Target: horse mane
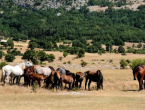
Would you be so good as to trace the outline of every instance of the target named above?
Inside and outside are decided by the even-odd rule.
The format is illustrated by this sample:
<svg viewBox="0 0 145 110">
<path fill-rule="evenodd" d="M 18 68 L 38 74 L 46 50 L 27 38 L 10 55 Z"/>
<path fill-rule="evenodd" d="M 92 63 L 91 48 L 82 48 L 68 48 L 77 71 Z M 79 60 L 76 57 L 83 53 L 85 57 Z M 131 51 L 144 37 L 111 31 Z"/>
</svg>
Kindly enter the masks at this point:
<svg viewBox="0 0 145 110">
<path fill-rule="evenodd" d="M 133 68 L 133 73 L 136 73 L 138 70 L 140 65 L 138 65 Z M 145 68 L 142 66 L 141 66 L 141 67 Z"/>
<path fill-rule="evenodd" d="M 25 67 L 25 63 L 23 62 L 17 65 L 23 70 Z"/>
</svg>

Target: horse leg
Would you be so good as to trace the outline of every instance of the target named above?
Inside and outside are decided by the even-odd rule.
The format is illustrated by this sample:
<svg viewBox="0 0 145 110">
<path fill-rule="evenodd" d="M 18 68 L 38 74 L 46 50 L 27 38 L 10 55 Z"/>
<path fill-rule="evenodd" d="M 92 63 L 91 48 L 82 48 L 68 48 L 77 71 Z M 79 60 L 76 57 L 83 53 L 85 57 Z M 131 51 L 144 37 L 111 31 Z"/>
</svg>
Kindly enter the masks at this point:
<svg viewBox="0 0 145 110">
<path fill-rule="evenodd" d="M 139 90 L 137 91 L 141 91 L 143 88 L 142 87 L 143 83 L 143 79 L 142 77 L 139 81 Z"/>
<path fill-rule="evenodd" d="M 21 76 L 18 76 L 18 81 L 17 83 L 19 86 L 20 82 Z"/>
<path fill-rule="evenodd" d="M 80 83 L 79 88 L 81 88 L 82 82 L 81 80 Z"/>
<path fill-rule="evenodd" d="M 90 92 L 90 87 L 91 81 L 90 79 L 88 85 L 88 89 Z"/>
<path fill-rule="evenodd" d="M 6 74 L 4 79 L 3 83 L 4 81 L 4 87 L 6 83 L 6 79 L 7 80 L 9 76 L 7 75 Z"/>
<path fill-rule="evenodd" d="M 85 89 L 86 91 L 86 87 L 88 79 L 88 78 L 86 78 L 85 85 Z"/>
</svg>

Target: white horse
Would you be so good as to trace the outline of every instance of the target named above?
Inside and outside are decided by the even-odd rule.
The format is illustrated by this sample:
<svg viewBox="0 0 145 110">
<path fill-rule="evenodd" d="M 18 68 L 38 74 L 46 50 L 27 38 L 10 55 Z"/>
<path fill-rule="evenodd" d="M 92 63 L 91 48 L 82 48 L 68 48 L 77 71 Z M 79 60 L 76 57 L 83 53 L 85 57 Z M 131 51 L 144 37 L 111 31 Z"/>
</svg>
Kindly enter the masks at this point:
<svg viewBox="0 0 145 110">
<path fill-rule="evenodd" d="M 18 84 L 19 84 L 21 76 L 22 76 L 24 72 L 23 71 L 25 67 L 29 67 L 34 65 L 28 61 L 25 61 L 15 66 L 5 65 L 7 66 L 2 67 L 2 71 L 1 82 L 3 81 L 5 86 L 6 80 L 7 80 L 9 76 L 14 77 L 18 76 Z"/>
</svg>

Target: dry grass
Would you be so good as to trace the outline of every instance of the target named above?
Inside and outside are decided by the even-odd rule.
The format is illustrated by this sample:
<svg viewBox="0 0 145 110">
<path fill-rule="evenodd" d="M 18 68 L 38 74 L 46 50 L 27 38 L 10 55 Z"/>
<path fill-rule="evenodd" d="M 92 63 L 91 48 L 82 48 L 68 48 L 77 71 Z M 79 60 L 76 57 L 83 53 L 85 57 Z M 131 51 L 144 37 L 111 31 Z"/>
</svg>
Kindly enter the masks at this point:
<svg viewBox="0 0 145 110">
<path fill-rule="evenodd" d="M 120 58 L 121 59 L 129 59 L 131 60 L 139 58 L 144 59 L 144 55 L 128 54 L 125 56 L 123 56 L 119 54 L 104 54 L 102 55 L 86 53 L 84 58 L 80 59 L 76 59 L 72 60 L 75 56 L 76 55 L 69 55 L 61 61 L 58 61 L 58 57 L 62 56 L 62 52 L 51 52 L 47 51 L 46 53 L 50 54 L 51 53 L 55 55 L 56 57 L 55 61 L 52 63 L 46 63 L 46 65 L 50 65 L 54 67 L 55 69 L 59 66 L 63 65 L 63 62 L 71 61 L 72 63 L 71 65 L 67 64 L 65 65 L 67 69 L 75 73 L 79 71 L 83 72 L 89 69 L 91 70 L 95 70 L 99 69 L 102 71 L 104 78 L 104 90 L 99 91 L 95 91 L 96 85 L 93 81 L 91 84 L 91 91 L 85 90 L 84 89 L 84 82 L 83 80 L 82 88 L 80 90 L 74 91 L 76 92 L 83 93 L 79 95 L 77 94 L 69 94 L 73 92 L 72 91 L 62 90 L 64 91 L 58 90 L 57 92 L 52 90 L 45 89 L 45 87 L 41 88 L 38 88 L 36 93 L 32 92 L 32 87 L 25 87 L 22 85 L 23 83 L 23 78 L 21 79 L 21 86 L 13 85 L 9 85 L 7 82 L 6 86 L 2 86 L 1 82 L 0 89 L 0 109 L 3 110 L 38 110 L 44 109 L 51 110 L 79 110 L 81 109 L 86 110 L 90 109 L 91 110 L 117 110 L 136 110 L 138 109 L 143 110 L 145 106 L 144 104 L 145 100 L 145 91 L 138 92 L 138 82 L 133 80 L 132 71 L 131 69 L 127 69 L 123 70 L 119 69 L 109 69 L 113 65 L 119 65 Z M 87 62 L 89 63 L 86 68 L 77 67 L 79 66 L 82 59 Z M 27 44 L 19 42 L 14 45 L 19 45 L 23 46 L 18 49 L 23 48 L 22 51 L 27 50 Z M 13 63 L 9 63 L 14 65 L 23 61 L 20 56 L 17 56 L 17 57 Z M 109 58 L 113 60 L 113 63 L 109 64 L 106 62 L 110 59 Z M 109 65 L 109 68 L 105 66 L 105 65 Z M 0 71 L 0 77 L 1 75 L 1 69 Z M 105 61 L 100 61 L 103 59 Z"/>
</svg>

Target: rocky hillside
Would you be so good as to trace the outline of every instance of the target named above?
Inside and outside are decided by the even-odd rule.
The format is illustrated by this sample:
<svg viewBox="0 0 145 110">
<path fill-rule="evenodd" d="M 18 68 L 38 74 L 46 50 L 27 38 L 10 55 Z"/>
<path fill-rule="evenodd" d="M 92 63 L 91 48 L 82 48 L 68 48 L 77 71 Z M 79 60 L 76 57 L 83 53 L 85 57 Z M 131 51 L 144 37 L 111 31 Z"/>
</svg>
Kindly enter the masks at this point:
<svg viewBox="0 0 145 110">
<path fill-rule="evenodd" d="M 82 6 L 83 6 L 87 4 L 88 2 L 88 0 L 14 0 L 14 2 L 18 5 L 25 7 L 26 6 L 31 6 L 38 9 L 42 8 L 40 9 L 53 8 L 57 8 L 61 6 L 66 7 L 64 8 L 69 9 L 74 6 L 75 7 L 79 9 L 81 5 Z"/>
</svg>

